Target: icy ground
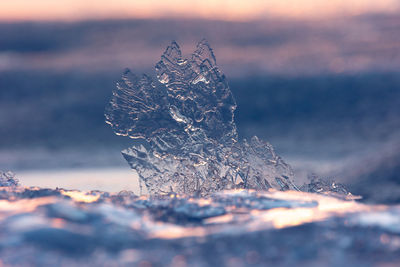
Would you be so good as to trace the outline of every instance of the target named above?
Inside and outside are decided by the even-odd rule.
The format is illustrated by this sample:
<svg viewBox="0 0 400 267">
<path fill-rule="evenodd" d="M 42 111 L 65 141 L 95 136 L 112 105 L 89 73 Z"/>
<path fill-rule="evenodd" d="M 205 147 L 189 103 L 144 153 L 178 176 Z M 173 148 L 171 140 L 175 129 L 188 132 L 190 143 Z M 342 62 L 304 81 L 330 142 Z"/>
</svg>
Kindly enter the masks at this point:
<svg viewBox="0 0 400 267">
<path fill-rule="evenodd" d="M 293 191 L 275 191 L 233 190 L 214 193 L 207 197 L 194 197 L 172 194 L 161 196 L 137 196 L 131 192 L 110 193 L 97 191 L 85 192 L 58 189 L 30 188 L 20 186 L 11 173 L 1 173 L 0 184 L 0 265 L 23 266 L 232 266 L 264 266 L 268 264 L 276 266 L 373 266 L 396 266 L 400 261 L 400 206 L 364 205 L 348 199 L 335 197 L 331 195 Z"/>
</svg>

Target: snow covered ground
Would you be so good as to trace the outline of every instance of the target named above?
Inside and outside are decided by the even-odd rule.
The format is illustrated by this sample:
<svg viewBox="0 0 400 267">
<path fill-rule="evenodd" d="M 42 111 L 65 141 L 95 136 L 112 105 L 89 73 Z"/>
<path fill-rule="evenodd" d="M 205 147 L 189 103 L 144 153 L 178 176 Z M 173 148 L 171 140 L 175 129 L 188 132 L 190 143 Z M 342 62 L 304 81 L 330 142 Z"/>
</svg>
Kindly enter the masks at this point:
<svg viewBox="0 0 400 267">
<path fill-rule="evenodd" d="M 172 194 L 161 196 L 137 196 L 131 192 L 110 193 L 98 191 L 85 192 L 81 191 L 19 186 L 9 182 L 7 186 L 0 187 L 0 264 L 8 266 L 172 266 L 263 266 L 267 265 L 282 266 L 349 266 L 396 266 L 400 260 L 400 206 L 367 205 L 348 200 L 343 195 L 338 198 L 331 195 L 290 191 L 282 192 L 273 191 L 261 192 L 245 190 L 224 191 L 201 198 Z M 7 181 L 2 175 L 2 186 Z"/>
</svg>

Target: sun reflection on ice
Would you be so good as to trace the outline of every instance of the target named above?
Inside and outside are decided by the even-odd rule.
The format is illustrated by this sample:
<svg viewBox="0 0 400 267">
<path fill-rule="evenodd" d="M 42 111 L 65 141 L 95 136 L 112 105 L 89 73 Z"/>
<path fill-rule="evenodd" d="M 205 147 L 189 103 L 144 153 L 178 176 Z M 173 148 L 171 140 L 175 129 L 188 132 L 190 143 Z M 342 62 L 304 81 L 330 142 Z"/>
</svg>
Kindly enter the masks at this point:
<svg viewBox="0 0 400 267">
<path fill-rule="evenodd" d="M 90 194 L 86 192 L 78 191 L 67 191 L 61 190 L 61 193 L 66 196 L 68 196 L 74 200 L 74 201 L 79 202 L 89 203 L 96 202 L 100 197 L 100 195 L 96 195 Z"/>
</svg>

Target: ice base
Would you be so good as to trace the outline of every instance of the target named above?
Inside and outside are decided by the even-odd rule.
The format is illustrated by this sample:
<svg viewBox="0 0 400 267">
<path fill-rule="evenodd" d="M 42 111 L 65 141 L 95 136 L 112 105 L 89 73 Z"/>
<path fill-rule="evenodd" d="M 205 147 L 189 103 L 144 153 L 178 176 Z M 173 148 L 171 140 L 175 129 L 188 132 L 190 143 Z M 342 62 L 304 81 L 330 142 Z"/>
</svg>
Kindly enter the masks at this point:
<svg viewBox="0 0 400 267">
<path fill-rule="evenodd" d="M 282 266 L 305 265 L 353 266 L 393 264 L 400 261 L 400 206 L 378 206 L 361 204 L 354 201 L 323 194 L 273 190 L 259 191 L 243 189 L 223 191 L 211 194 L 207 197 L 197 197 L 174 194 L 151 196 L 138 196 L 128 191 L 113 193 L 97 191 L 86 192 L 57 189 L 30 188 L 19 186 L 0 187 L 0 258 L 2 264 L 16 266 L 83 266 L 113 265 L 182 266 L 253 266 L 278 265 Z"/>
</svg>

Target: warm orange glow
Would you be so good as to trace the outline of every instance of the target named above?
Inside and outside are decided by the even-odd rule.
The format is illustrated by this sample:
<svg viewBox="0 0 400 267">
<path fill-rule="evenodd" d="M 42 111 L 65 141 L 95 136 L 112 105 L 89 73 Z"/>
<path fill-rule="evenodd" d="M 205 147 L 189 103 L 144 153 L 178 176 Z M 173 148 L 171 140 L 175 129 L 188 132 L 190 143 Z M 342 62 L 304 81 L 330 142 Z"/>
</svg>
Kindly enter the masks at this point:
<svg viewBox="0 0 400 267">
<path fill-rule="evenodd" d="M 295 226 L 300 225 L 306 223 L 314 222 L 322 220 L 328 217 L 328 214 L 324 214 L 318 213 L 313 209 L 305 208 L 287 209 L 283 208 L 278 208 L 272 210 L 269 212 L 262 214 L 261 218 L 264 222 L 272 224 L 274 228 L 282 228 Z"/>
<path fill-rule="evenodd" d="M 65 220 L 64 220 L 60 218 L 54 218 L 56 219 L 52 219 L 51 222 L 51 226 L 55 228 L 59 228 L 61 229 L 65 227 L 66 225 L 66 224 Z"/>
<path fill-rule="evenodd" d="M 273 193 L 273 196 L 279 199 L 293 200 L 314 201 L 318 201 L 318 206 L 311 208 L 294 208 L 290 209 L 282 208 L 273 209 L 268 212 L 262 213 L 258 216 L 260 220 L 254 220 L 258 224 L 261 219 L 261 221 L 272 224 L 274 228 L 282 228 L 300 225 L 306 223 L 315 222 L 327 219 L 333 215 L 337 216 L 341 216 L 345 214 L 360 212 L 365 211 L 370 211 L 371 207 L 352 201 L 345 201 L 331 197 L 325 197 L 318 195 L 292 191 L 284 194 L 281 192 L 277 192 Z M 379 206 L 374 206 L 373 209 L 379 209 Z"/>
<path fill-rule="evenodd" d="M 78 202 L 82 202 L 89 203 L 97 201 L 99 199 L 100 195 L 90 195 L 84 192 L 80 191 L 61 191 L 61 192 L 63 195 L 71 197 L 74 201 Z"/>
<path fill-rule="evenodd" d="M 180 0 L 167 0 L 163 1 L 151 0 L 144 1 L 138 0 L 116 0 L 112 1 L 104 0 L 60 0 L 56 1 L 50 0 L 14 0 L 0 2 L 0 20 L 68 20 L 114 18 L 149 18 L 172 17 L 193 17 L 209 19 L 234 20 L 247 20 L 264 18 L 274 16 L 304 18 L 316 18 L 339 15 L 355 15 L 370 12 L 374 13 L 385 12 L 398 12 L 400 8 L 400 0 L 355 0 L 351 1 L 341 0 L 322 1 L 318 0 L 249 0 L 245 1 L 239 0 L 194 0 L 190 1 Z"/>
<path fill-rule="evenodd" d="M 151 226 L 152 231 L 151 229 L 150 237 L 152 238 L 169 239 L 173 239 L 189 237 L 202 237 L 207 235 L 208 234 L 205 228 L 199 227 L 185 227 L 171 224 L 163 223 L 156 223 L 152 225 Z"/>
<path fill-rule="evenodd" d="M 186 226 L 156 221 L 148 214 L 141 217 L 134 211 L 125 209 L 121 207 L 114 207 L 109 204 L 97 204 L 95 210 L 105 215 L 110 222 L 128 226 L 139 231 L 147 230 L 150 238 L 173 239 L 189 237 L 202 237 L 215 234 L 229 234 L 259 231 L 269 229 L 276 229 L 301 225 L 306 223 L 322 221 L 331 218 L 349 217 L 351 223 L 370 225 L 379 225 L 389 228 L 399 223 L 399 218 L 387 211 L 387 206 L 367 205 L 352 201 L 348 201 L 322 195 L 293 191 L 284 192 L 272 190 L 268 192 L 263 192 L 262 196 L 273 199 L 292 200 L 302 205 L 298 207 L 286 208 L 282 207 L 263 210 L 248 209 L 238 206 L 231 206 L 226 214 L 205 219 L 202 226 Z M 16 201 L 0 200 L 0 220 L 16 214 L 34 212 L 39 206 L 58 202 L 57 197 L 43 197 L 32 199 L 24 199 Z M 42 216 L 37 216 L 13 225 L 14 229 L 26 227 L 33 225 L 49 225 L 56 228 L 64 228 L 66 222 L 60 218 L 47 219 Z M 61 194 L 70 196 L 74 201 L 83 202 L 95 202 L 100 195 L 90 195 L 84 192 L 74 191 L 65 191 L 61 190 Z M 202 205 L 215 204 L 211 199 L 191 199 L 190 202 Z M 242 189 L 223 192 L 226 196 L 232 194 L 240 197 Z M 352 223 L 348 214 L 354 214 L 358 216 Z M 381 242 L 387 242 L 386 236 L 381 236 Z M 140 199 L 147 199 L 143 195 Z"/>
<path fill-rule="evenodd" d="M 0 200 L 0 219 L 2 219 L 2 215 L 9 216 L 13 214 L 23 213 L 21 212 L 28 213 L 33 212 L 39 206 L 49 204 L 54 202 L 56 198 L 52 197 L 41 197 L 43 198 L 29 199 L 24 199 L 16 201 Z"/>
<path fill-rule="evenodd" d="M 308 207 L 288 208 L 276 208 L 265 210 L 252 210 L 248 213 L 232 205 L 231 213 L 209 218 L 204 220 L 205 227 L 188 227 L 166 223 L 154 222 L 151 220 L 146 220 L 145 225 L 151 229 L 151 238 L 172 239 L 190 237 L 201 237 L 218 233 L 239 233 L 243 231 L 249 232 L 275 228 L 277 229 L 296 226 L 308 223 L 322 221 L 334 217 L 341 217 L 352 213 L 367 214 L 371 213 L 376 217 L 382 216 L 381 212 L 385 211 L 386 207 L 377 205 L 374 206 L 361 204 L 354 201 L 348 201 L 322 195 L 293 191 L 279 191 L 272 190 L 265 192 L 264 196 L 274 199 L 290 200 L 304 202 L 314 202 L 319 204 L 317 205 Z M 224 191 L 224 195 L 235 194 L 240 194 L 242 190 Z M 132 228 L 138 228 L 143 224 L 137 223 L 131 225 Z M 364 218 L 367 223 L 371 223 L 371 219 Z M 391 218 L 385 220 L 394 223 Z M 200 199 L 198 203 L 202 203 L 203 199 Z M 376 216 L 373 212 L 378 212 Z M 194 198 L 192 201 L 196 202 Z"/>
</svg>

